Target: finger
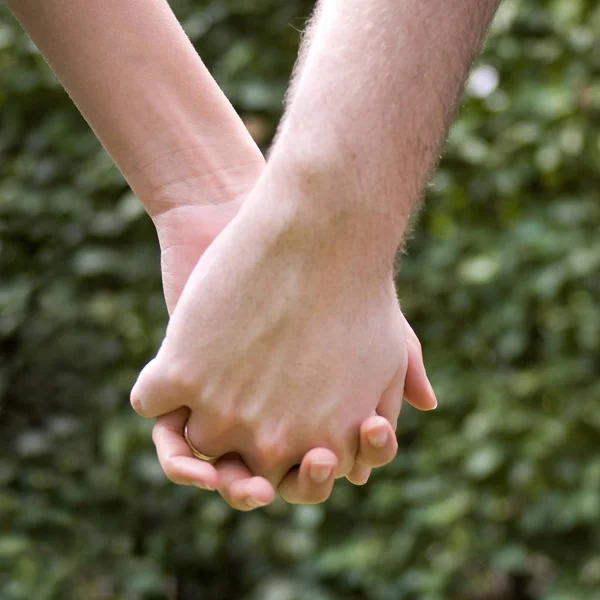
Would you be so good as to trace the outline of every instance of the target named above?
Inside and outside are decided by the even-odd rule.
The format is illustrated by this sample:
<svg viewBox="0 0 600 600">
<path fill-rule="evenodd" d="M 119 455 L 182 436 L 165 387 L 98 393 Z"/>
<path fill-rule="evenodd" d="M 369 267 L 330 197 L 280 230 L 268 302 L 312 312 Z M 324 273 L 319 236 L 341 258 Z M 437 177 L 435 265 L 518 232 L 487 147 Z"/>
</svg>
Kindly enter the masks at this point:
<svg viewBox="0 0 600 600">
<path fill-rule="evenodd" d="M 370 477 L 372 470 L 371 468 L 360 464 L 356 462 L 352 469 L 346 476 L 347 480 L 354 485 L 360 486 L 365 485 L 368 481 Z"/>
<path fill-rule="evenodd" d="M 406 340 L 408 353 L 408 360 L 406 376 L 404 384 L 404 397 L 409 404 L 420 410 L 434 410 L 437 406 L 437 401 L 434 390 L 429 381 L 426 371 L 423 358 L 421 344 L 416 334 L 406 319 L 404 319 Z"/>
<path fill-rule="evenodd" d="M 240 431 L 235 426 L 231 418 L 223 415 L 216 415 L 212 413 L 210 408 L 203 410 L 195 410 L 191 412 L 187 423 L 189 439 L 195 449 L 203 454 L 213 457 L 219 457 L 233 453 L 240 453 L 239 443 L 241 438 Z"/>
<path fill-rule="evenodd" d="M 215 467 L 209 463 L 194 458 L 190 449 L 183 437 L 183 430 L 190 411 L 185 407 L 158 418 L 153 429 L 152 438 L 156 448 L 158 459 L 165 475 L 173 482 L 180 485 L 193 485 L 208 490 L 216 490 L 220 481 Z"/>
<path fill-rule="evenodd" d="M 405 373 L 404 368 L 400 368 L 392 379 L 388 387 L 383 393 L 376 410 L 377 414 L 387 420 L 391 425 L 393 431 L 395 431 L 403 400 Z"/>
<path fill-rule="evenodd" d="M 197 450 L 209 456 L 220 457 L 215 464 L 219 485 L 218 489 L 220 494 L 229 505 L 236 510 L 247 511 L 264 506 L 272 502 L 275 496 L 275 488 L 263 477 L 254 476 L 253 472 L 241 458 L 233 441 L 237 437 L 229 430 L 225 429 L 220 431 L 215 428 L 214 423 L 212 427 L 201 414 L 195 411 L 189 417 L 187 424 L 190 441 Z"/>
<path fill-rule="evenodd" d="M 329 498 L 335 481 L 335 473 L 338 463 L 336 455 L 331 451 L 325 448 L 316 448 L 309 451 L 304 457 L 299 467 L 292 469 L 284 478 L 278 488 L 281 497 L 290 504 L 315 504 L 323 502 Z"/>
<path fill-rule="evenodd" d="M 374 416 L 367 419 L 360 428 L 360 443 L 353 469 L 347 474 L 346 478 L 355 485 L 363 485 L 367 483 L 373 468 L 382 466 L 392 461 L 396 455 L 398 446 L 394 430 L 388 420 L 381 416 Z"/>
<path fill-rule="evenodd" d="M 238 455 L 229 454 L 219 460 L 216 466 L 219 477 L 219 491 L 223 498 L 232 508 L 242 511 L 248 511 L 271 504 L 275 497 L 275 490 L 267 480 L 261 477 L 254 476 Z"/>
<path fill-rule="evenodd" d="M 169 378 L 160 372 L 161 368 L 157 357 L 144 367 L 134 385 L 130 395 L 130 401 L 133 408 L 137 413 L 146 418 L 152 418 L 169 413 L 183 406 L 183 395 L 177 392 L 178 387 L 174 382 L 169 384 Z"/>
<path fill-rule="evenodd" d="M 361 425 L 360 432 L 360 441 L 359 450 L 356 457 L 356 462 L 361 465 L 371 468 L 376 468 L 387 464 L 393 460 L 397 453 L 398 445 L 395 432 L 390 423 L 387 419 L 381 416 L 374 416 L 369 418 Z"/>
</svg>

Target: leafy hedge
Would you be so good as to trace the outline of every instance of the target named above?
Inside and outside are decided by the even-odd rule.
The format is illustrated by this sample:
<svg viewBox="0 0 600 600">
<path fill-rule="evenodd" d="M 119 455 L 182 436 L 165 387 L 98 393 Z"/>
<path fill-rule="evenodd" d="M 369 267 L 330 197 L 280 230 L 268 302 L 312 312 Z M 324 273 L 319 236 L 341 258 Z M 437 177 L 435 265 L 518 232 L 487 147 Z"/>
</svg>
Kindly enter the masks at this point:
<svg viewBox="0 0 600 600">
<path fill-rule="evenodd" d="M 157 347 L 167 319 L 160 291 L 157 245 L 150 222 L 42 60 L 4 8 L 0 14 L 0 599 L 73 600 L 103 598 L 122 600 L 416 600 L 585 600 L 600 598 L 600 357 L 600 7 L 590 0 L 504 0 L 487 49 L 477 68 L 399 275 L 399 291 L 405 311 L 421 337 L 441 405 L 434 415 L 405 410 L 399 427 L 400 454 L 361 490 L 340 481 L 329 504 L 313 507 L 290 507 L 280 502 L 265 511 L 244 515 L 232 512 L 216 496 L 168 484 L 161 474 L 150 441 L 150 425 L 131 412 L 126 395 L 139 369 Z M 172 3 L 200 53 L 264 145 L 275 127 L 299 36 L 312 3 L 298 0 L 182 0 Z"/>
</svg>

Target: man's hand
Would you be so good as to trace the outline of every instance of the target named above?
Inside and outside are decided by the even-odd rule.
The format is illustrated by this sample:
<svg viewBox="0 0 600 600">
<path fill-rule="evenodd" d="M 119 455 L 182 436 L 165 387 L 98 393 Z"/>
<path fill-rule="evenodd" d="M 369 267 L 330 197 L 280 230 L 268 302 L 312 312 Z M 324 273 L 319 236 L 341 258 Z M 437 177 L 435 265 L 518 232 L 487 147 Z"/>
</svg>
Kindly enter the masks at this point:
<svg viewBox="0 0 600 600">
<path fill-rule="evenodd" d="M 204 453 L 218 455 L 234 452 L 243 457 L 245 465 L 231 456 L 217 463 L 220 481 L 211 465 L 193 459 L 180 435 L 189 412 L 181 409 L 158 421 L 154 437 L 164 470 L 174 480 L 210 488 L 218 486 L 233 507 L 247 509 L 270 502 L 274 493 L 265 480 L 250 473 L 262 474 L 279 487 L 283 497 L 293 502 L 319 502 L 329 496 L 334 476 L 347 475 L 358 484 L 366 481 L 371 467 L 387 462 L 396 454 L 396 443 L 393 431 L 382 415 L 395 425 L 402 399 L 407 356 L 406 335 L 411 361 L 407 396 L 422 408 L 432 408 L 436 404 L 423 368 L 418 341 L 399 311 L 390 271 L 374 282 L 349 255 L 340 255 L 341 240 L 317 228 L 297 229 L 303 221 L 276 222 L 264 207 L 242 214 L 224 232 L 201 260 L 169 326 L 167 338 L 157 358 L 144 371 L 132 395 L 136 409 L 149 417 L 186 405 L 192 408 L 189 431 L 196 446 Z M 183 247 L 190 260 L 175 260 L 173 264 L 192 264 L 194 243 L 163 245 L 173 257 Z M 182 287 L 167 269 L 165 288 Z M 217 223 L 218 207 L 209 207 L 214 211 L 212 223 Z M 259 185 L 252 197 L 266 193 Z M 301 468 L 286 475 L 291 467 L 301 463 Z M 182 220 L 193 225 L 193 220 L 188 213 Z M 361 444 L 355 467 L 355 454 L 359 444 L 359 428 Z"/>
<path fill-rule="evenodd" d="M 309 32 L 288 98 L 290 102 L 270 164 L 281 164 L 294 153 L 297 165 L 308 165 L 308 189 L 316 176 L 326 186 L 291 205 L 308 207 L 314 218 L 299 221 L 283 209 L 284 219 L 264 219 L 265 210 L 280 210 L 291 190 L 281 185 L 267 204 L 237 218 L 198 265 L 160 353 L 140 376 L 131 399 L 141 414 L 153 414 L 184 399 L 192 410 L 192 441 L 206 453 L 241 452 L 247 463 L 275 483 L 284 478 L 279 491 L 291 499 L 307 480 L 306 455 L 298 470 L 285 475 L 285 466 L 296 465 L 308 443 L 332 444 L 336 461 L 320 457 L 322 469 L 348 472 L 359 419 L 378 412 L 395 422 L 400 405 L 405 367 L 407 388 L 411 380 L 410 339 L 401 334 L 407 328 L 394 301 L 393 284 L 379 258 L 395 252 L 427 178 L 436 161 L 470 64 L 479 50 L 498 0 L 436 2 L 377 0 L 366 4 L 360 0 L 322 0 Z M 233 460 L 243 471 L 230 470 L 220 489 L 233 506 L 251 507 L 270 501 L 262 481 L 249 480 L 247 468 Z M 165 471 L 182 473 L 187 450 L 173 443 L 161 462 Z M 217 484 L 217 472 L 206 462 L 195 470 L 186 462 L 188 480 Z M 165 424 L 160 439 L 180 434 L 187 412 L 181 411 L 180 422 Z M 246 296 L 210 296 L 224 283 L 223 290 L 242 291 Z M 365 223 L 347 229 L 348 215 L 362 215 Z M 427 389 L 426 375 L 419 369 L 420 390 Z M 337 227 L 332 227 L 331 214 L 342 217 Z M 255 312 L 270 315 L 262 324 Z M 222 331 L 217 332 L 215 319 L 221 318 Z M 219 277 L 216 261 L 226 267 Z M 198 293 L 199 306 L 194 306 L 193 293 Z M 360 479 L 355 469 L 348 476 Z M 194 355 L 202 362 L 189 362 Z"/>
<path fill-rule="evenodd" d="M 213 455 L 232 451 L 242 455 L 246 465 L 228 455 L 215 467 L 200 461 L 190 462 L 188 451 L 172 443 L 160 462 L 172 477 L 186 468 L 189 480 L 217 486 L 233 506 L 249 508 L 270 501 L 265 479 L 249 478 L 248 468 L 267 477 L 292 502 L 305 492 L 311 446 L 322 444 L 333 449 L 315 459 L 324 476 L 329 471 L 357 480 L 366 473 L 361 446 L 357 470 L 350 471 L 361 421 L 383 415 L 394 425 L 400 407 L 406 369 L 408 389 L 412 369 L 406 327 L 396 303 L 389 263 L 402 239 L 408 221 L 437 158 L 472 60 L 478 53 L 499 0 L 406 1 L 322 0 L 305 40 L 304 51 L 288 98 L 290 102 L 270 162 L 277 173 L 293 154 L 291 175 L 309 174 L 300 187 L 282 180 L 274 189 L 260 185 L 240 213 L 198 264 L 156 359 L 142 372 L 131 399 L 141 414 L 152 415 L 185 403 L 191 410 L 190 430 L 192 441 L 203 452 Z M 171 421 L 154 436 L 161 443 L 180 433 L 188 412 L 180 410 L 179 422 Z M 418 368 L 420 390 L 427 390 L 426 375 Z M 327 496 L 332 475 L 321 487 L 320 500 Z M 302 460 L 299 470 L 285 471 Z"/>
<path fill-rule="evenodd" d="M 163 283 L 168 308 L 171 313 L 194 267 L 204 252 L 239 210 L 243 199 L 249 193 L 263 166 L 248 152 L 249 163 L 243 168 L 232 168 L 225 179 L 228 183 L 218 201 L 207 205 L 193 202 L 183 202 L 177 197 L 181 189 L 191 189 L 193 184 L 179 185 L 162 197 L 175 208 L 153 217 L 160 240 Z M 196 486 L 206 489 L 219 489 L 224 498 L 234 509 L 247 510 L 270 503 L 274 496 L 274 489 L 265 479 L 255 476 L 240 459 L 220 460 L 216 467 L 195 459 L 183 438 L 183 430 L 189 416 L 189 409 L 182 408 L 158 417 L 154 428 L 153 437 L 161 465 L 166 475 L 175 483 Z M 367 419 L 360 428 L 360 446 L 355 465 L 347 477 L 354 484 L 361 485 L 367 482 L 372 468 L 384 465 L 394 458 L 397 450 L 395 431 L 385 418 L 377 416 Z M 337 457 L 328 449 L 314 448 L 305 456 L 293 489 L 288 491 L 287 500 L 305 504 L 324 501 L 331 493 L 334 477 L 321 481 L 323 465 L 337 464 Z M 408 347 L 408 366 L 404 394 L 410 403 L 420 408 L 431 408 L 435 403 L 435 397 L 425 371 L 419 340 L 407 321 L 402 317 Z M 196 435 L 192 424 L 190 428 L 192 438 Z M 196 193 L 200 199 L 203 195 L 199 188 Z"/>
<path fill-rule="evenodd" d="M 59 1 L 11 0 L 7 3 L 36 43 L 154 220 L 162 246 L 164 283 L 168 306 L 172 309 L 188 276 L 200 255 L 237 210 L 239 201 L 254 184 L 262 167 L 262 157 L 233 109 L 200 60 L 165 0 L 152 2 L 111 0 L 74 0 L 66 13 Z M 209 465 L 193 459 L 181 435 L 187 414 L 184 408 L 158 420 L 154 436 L 163 469 L 173 480 L 201 483 L 203 474 L 216 485 L 218 473 Z M 380 417 L 367 420 L 361 427 L 361 444 L 355 467 L 347 476 L 356 483 L 367 481 L 369 468 L 391 459 L 396 450 L 392 427 Z M 411 339 L 405 395 L 430 405 L 433 395 L 425 374 L 417 339 L 405 323 Z M 264 493 L 266 481 L 253 478 L 245 466 L 236 462 L 220 467 L 226 495 L 259 485 Z M 316 496 L 314 485 L 303 479 L 312 463 L 305 456 L 298 480 L 302 484 L 297 501 L 313 501 L 329 484 L 321 485 Z M 332 458 L 329 450 L 315 449 L 308 456 L 317 465 Z M 366 443 L 370 437 L 379 439 L 377 444 Z M 381 446 L 382 433 L 388 440 Z"/>
</svg>

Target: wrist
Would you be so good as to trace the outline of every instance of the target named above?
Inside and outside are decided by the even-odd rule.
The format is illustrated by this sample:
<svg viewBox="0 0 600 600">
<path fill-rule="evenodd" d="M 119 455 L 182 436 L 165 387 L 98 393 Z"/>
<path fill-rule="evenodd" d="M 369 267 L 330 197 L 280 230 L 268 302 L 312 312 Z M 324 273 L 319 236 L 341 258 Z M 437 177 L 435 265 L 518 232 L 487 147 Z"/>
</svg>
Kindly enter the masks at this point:
<svg viewBox="0 0 600 600">
<path fill-rule="evenodd" d="M 290 152 L 286 149 L 285 153 L 274 150 L 265 170 L 263 181 L 274 189 L 263 196 L 267 203 L 276 198 L 275 204 L 288 222 L 297 222 L 298 226 L 315 232 L 326 238 L 334 240 L 339 248 L 346 248 L 349 257 L 359 254 L 374 263 L 388 265 L 392 271 L 395 256 L 408 222 L 408 215 L 399 214 L 391 208 L 399 197 L 386 186 L 366 186 L 361 171 L 361 165 L 355 154 L 346 152 L 340 145 L 327 151 L 323 145 L 314 152 L 304 152 L 301 146 L 295 146 Z M 268 212 L 276 208 L 264 207 L 264 211 Z"/>
<path fill-rule="evenodd" d="M 258 149 L 232 145 L 229 151 L 223 151 L 223 147 L 215 148 L 196 140 L 193 144 L 179 150 L 162 151 L 149 163 L 128 178 L 130 185 L 152 219 L 156 221 L 164 216 L 181 208 L 203 206 L 208 207 L 240 201 L 252 190 L 264 167 L 264 160 Z"/>
<path fill-rule="evenodd" d="M 11 3 L 11 7 L 45 57 L 116 164 L 151 215 L 168 210 L 172 202 L 218 202 L 231 196 L 231 169 L 222 166 L 248 163 L 248 154 L 254 154 L 259 165 L 262 157 L 235 111 L 206 68 L 166 2 L 73 2 L 66 11 L 61 0 L 23 0 Z"/>
<path fill-rule="evenodd" d="M 392 275 L 398 243 L 397 234 L 382 215 L 368 214 L 357 203 L 346 201 L 355 190 L 342 193 L 329 172 L 316 165 L 290 161 L 283 165 L 277 161 L 269 162 L 261 179 L 242 208 L 243 217 L 252 229 L 259 232 L 256 244 L 270 240 L 269 245 L 275 251 L 297 258 L 309 268 L 328 273 L 343 272 L 352 273 L 362 281 L 387 279 Z"/>
<path fill-rule="evenodd" d="M 153 218 L 180 206 L 214 205 L 236 200 L 250 191 L 264 169 L 264 158 L 244 125 L 224 96 L 218 90 L 216 99 L 199 110 L 181 98 L 171 98 L 171 102 L 161 102 L 169 108 L 144 134 L 143 140 L 128 153 L 127 160 L 122 160 L 117 163 L 133 190 Z"/>
</svg>

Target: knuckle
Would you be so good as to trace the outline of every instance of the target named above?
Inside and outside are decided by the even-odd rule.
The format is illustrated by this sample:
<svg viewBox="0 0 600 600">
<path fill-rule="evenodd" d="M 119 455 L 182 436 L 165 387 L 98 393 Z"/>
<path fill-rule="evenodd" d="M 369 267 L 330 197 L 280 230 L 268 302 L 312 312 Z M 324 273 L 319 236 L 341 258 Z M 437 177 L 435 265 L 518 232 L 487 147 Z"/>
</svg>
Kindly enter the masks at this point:
<svg viewBox="0 0 600 600">
<path fill-rule="evenodd" d="M 134 387 L 130 394 L 130 403 L 134 411 L 141 416 L 144 416 L 144 404 L 142 396 L 138 388 Z"/>
<path fill-rule="evenodd" d="M 263 467 L 268 470 L 281 464 L 286 460 L 289 454 L 289 449 L 287 446 L 285 438 L 280 434 L 267 434 L 263 433 L 258 435 L 255 443 L 256 455 L 258 460 Z"/>
<path fill-rule="evenodd" d="M 166 460 L 162 466 L 164 474 L 172 483 L 179 484 L 184 484 L 185 480 L 182 476 L 178 469 L 175 461 L 170 459 Z"/>
<path fill-rule="evenodd" d="M 422 344 L 420 340 L 413 331 L 407 338 L 407 343 L 413 347 L 418 353 L 422 353 Z"/>
<path fill-rule="evenodd" d="M 154 444 L 158 449 L 161 444 L 161 440 L 162 436 L 167 434 L 171 435 L 175 435 L 179 437 L 183 436 L 182 430 L 168 423 L 163 421 L 159 418 L 155 423 L 152 429 L 151 437 Z M 162 444 L 164 447 L 164 440 Z"/>
<path fill-rule="evenodd" d="M 414 343 L 416 347 L 419 351 L 422 351 L 422 344 L 419 338 L 414 333 Z"/>
<path fill-rule="evenodd" d="M 158 390 L 162 390 L 164 383 L 164 371 L 158 358 L 154 358 L 141 371 L 130 393 L 130 403 L 133 409 L 139 414 L 144 417 L 153 416 L 150 405 Z"/>
<path fill-rule="evenodd" d="M 145 416 L 145 409 L 146 391 L 151 383 L 151 374 L 153 365 L 153 361 L 143 368 L 131 390 L 129 399 L 132 407 L 135 412 L 142 416 Z"/>
<path fill-rule="evenodd" d="M 159 422 L 156 422 L 153 427 L 152 429 L 151 438 L 154 445 L 158 449 L 159 440 L 164 426 Z"/>
<path fill-rule="evenodd" d="M 233 397 L 229 396 L 221 399 L 219 410 L 228 414 L 237 425 L 257 439 L 269 437 L 272 433 L 268 427 L 266 422 L 262 416 L 260 407 L 255 404 L 252 399 L 243 395 L 239 397 Z"/>
<path fill-rule="evenodd" d="M 269 441 L 260 441 L 256 447 L 256 454 L 261 464 L 266 468 L 274 467 L 283 461 L 285 454 L 284 450 L 276 444 Z"/>
<path fill-rule="evenodd" d="M 198 388 L 198 379 L 195 373 L 191 370 L 179 364 L 174 363 L 160 375 L 162 386 L 176 394 L 183 397 L 187 397 L 193 394 Z"/>
<path fill-rule="evenodd" d="M 150 407 L 149 406 L 150 403 L 148 393 L 148 389 L 146 386 L 146 381 L 141 382 L 139 379 L 132 389 L 129 398 L 131 406 L 136 413 L 142 417 L 147 418 L 152 416 Z"/>
<path fill-rule="evenodd" d="M 216 436 L 221 436 L 238 428 L 243 425 L 235 406 L 234 402 L 220 401 L 217 404 L 214 400 L 206 403 L 206 414 L 211 416 L 211 423 L 214 428 L 213 433 Z"/>
</svg>

